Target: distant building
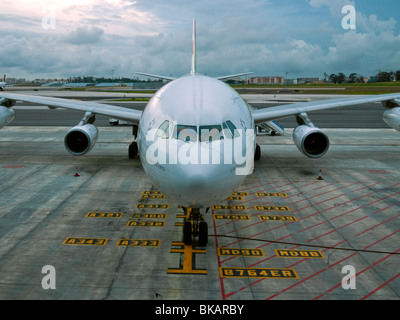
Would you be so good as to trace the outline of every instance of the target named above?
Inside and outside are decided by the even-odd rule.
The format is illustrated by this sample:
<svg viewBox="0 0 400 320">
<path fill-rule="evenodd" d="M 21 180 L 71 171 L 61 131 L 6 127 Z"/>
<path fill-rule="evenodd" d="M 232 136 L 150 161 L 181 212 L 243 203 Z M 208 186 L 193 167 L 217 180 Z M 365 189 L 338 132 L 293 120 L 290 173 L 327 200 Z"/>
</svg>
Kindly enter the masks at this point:
<svg viewBox="0 0 400 320">
<path fill-rule="evenodd" d="M 283 85 L 285 80 L 284 77 L 276 76 L 272 77 L 268 76 L 261 77 L 261 76 L 259 77 L 251 77 L 249 81 L 250 84 L 258 84 L 277 85 Z"/>
<path fill-rule="evenodd" d="M 16 78 L 6 78 L 6 83 L 9 84 L 15 84 L 16 82 Z"/>
<path fill-rule="evenodd" d="M 304 84 L 316 82 L 320 81 L 320 79 L 318 78 L 298 78 L 297 81 L 298 84 Z"/>
</svg>

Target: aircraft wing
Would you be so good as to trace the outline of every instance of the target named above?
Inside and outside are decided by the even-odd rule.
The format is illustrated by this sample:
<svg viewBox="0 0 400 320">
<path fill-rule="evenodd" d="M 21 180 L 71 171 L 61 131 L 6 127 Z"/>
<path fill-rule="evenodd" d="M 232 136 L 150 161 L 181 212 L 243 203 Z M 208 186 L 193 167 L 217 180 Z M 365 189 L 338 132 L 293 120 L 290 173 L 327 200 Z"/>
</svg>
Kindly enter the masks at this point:
<svg viewBox="0 0 400 320">
<path fill-rule="evenodd" d="M 139 123 L 142 112 L 143 111 L 132 109 L 87 101 L 80 101 L 67 99 L 37 96 L 9 93 L 0 93 L 0 105 L 11 106 L 15 105 L 16 101 L 30 102 L 36 104 L 46 105 L 50 108 L 62 108 L 92 113 L 102 115 L 137 124 Z"/>
<path fill-rule="evenodd" d="M 165 76 L 161 75 L 157 75 L 146 73 L 138 72 L 134 72 L 137 74 L 144 76 L 146 76 L 160 79 L 172 81 L 176 79 L 177 78 Z"/>
<path fill-rule="evenodd" d="M 244 73 L 236 74 L 229 75 L 217 77 L 215 78 L 219 80 L 224 80 L 236 77 L 247 75 L 253 74 L 253 72 L 246 72 L 248 73 Z"/>
<path fill-rule="evenodd" d="M 259 124 L 264 122 L 286 117 L 292 115 L 298 115 L 309 112 L 336 108 L 375 102 L 388 102 L 393 101 L 395 105 L 400 106 L 400 93 L 396 93 L 394 94 L 390 94 L 366 96 L 334 99 L 330 99 L 319 101 L 314 101 L 297 103 L 261 109 L 253 109 L 252 113 L 255 124 Z"/>
</svg>

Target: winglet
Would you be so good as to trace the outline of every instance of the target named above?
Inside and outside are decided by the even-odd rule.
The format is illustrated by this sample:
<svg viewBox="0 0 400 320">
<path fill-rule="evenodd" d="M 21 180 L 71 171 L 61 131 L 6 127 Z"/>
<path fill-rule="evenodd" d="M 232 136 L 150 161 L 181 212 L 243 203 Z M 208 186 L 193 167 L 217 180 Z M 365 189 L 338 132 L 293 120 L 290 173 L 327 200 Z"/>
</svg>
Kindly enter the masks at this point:
<svg viewBox="0 0 400 320">
<path fill-rule="evenodd" d="M 193 74 L 194 76 L 197 71 L 196 62 L 196 22 L 194 18 L 193 21 L 193 25 L 192 42 L 192 54 L 191 71 L 192 76 Z"/>
</svg>

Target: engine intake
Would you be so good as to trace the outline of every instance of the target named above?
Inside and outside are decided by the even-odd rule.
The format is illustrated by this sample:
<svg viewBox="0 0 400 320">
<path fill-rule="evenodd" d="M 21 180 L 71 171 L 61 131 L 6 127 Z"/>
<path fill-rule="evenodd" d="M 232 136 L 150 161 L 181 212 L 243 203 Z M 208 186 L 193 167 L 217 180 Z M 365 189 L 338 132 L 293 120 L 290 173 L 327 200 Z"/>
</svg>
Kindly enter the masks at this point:
<svg viewBox="0 0 400 320">
<path fill-rule="evenodd" d="M 13 109 L 2 106 L 0 106 L 0 129 L 7 125 L 13 121 L 15 117 L 15 112 Z"/>
<path fill-rule="evenodd" d="M 296 128 L 293 132 L 293 139 L 297 147 L 302 153 L 311 158 L 317 158 L 321 157 L 326 154 L 329 148 L 329 139 L 327 135 L 320 129 L 316 127 L 310 127 L 305 125 L 301 125 Z"/>
<path fill-rule="evenodd" d="M 384 122 L 394 129 L 398 131 L 400 131 L 400 107 L 396 107 L 396 108 L 391 109 L 384 112 L 383 117 Z"/>
<path fill-rule="evenodd" d="M 79 156 L 79 155 L 83 155 L 90 151 L 94 146 L 97 140 L 98 134 L 98 129 L 94 125 L 90 124 L 83 125 L 79 125 L 74 127 L 69 130 L 65 137 L 64 142 L 66 148 L 71 154 Z"/>
</svg>

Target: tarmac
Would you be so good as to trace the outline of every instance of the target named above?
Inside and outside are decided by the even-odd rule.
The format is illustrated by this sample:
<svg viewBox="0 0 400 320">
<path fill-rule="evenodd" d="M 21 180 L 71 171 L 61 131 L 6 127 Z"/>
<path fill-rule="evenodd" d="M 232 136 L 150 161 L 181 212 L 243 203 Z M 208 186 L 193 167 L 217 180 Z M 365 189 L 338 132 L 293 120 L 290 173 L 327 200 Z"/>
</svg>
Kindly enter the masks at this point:
<svg viewBox="0 0 400 320">
<path fill-rule="evenodd" d="M 216 205 L 205 217 L 209 227 L 209 241 L 207 247 L 183 246 L 182 241 L 183 211 L 157 193 L 142 169 L 139 159 L 128 160 L 128 145 L 132 140 L 130 127 L 101 127 L 98 142 L 90 153 L 81 157 L 73 157 L 64 149 L 63 138 L 70 127 L 13 126 L 0 129 L 0 299 L 70 299 L 194 300 L 399 300 L 400 293 L 400 133 L 389 129 L 325 129 L 331 141 L 330 151 L 321 159 L 308 159 L 297 150 L 291 137 L 291 129 L 285 129 L 285 136 L 258 136 L 262 152 L 261 160 L 256 163 L 255 169 L 232 198 Z"/>
</svg>

